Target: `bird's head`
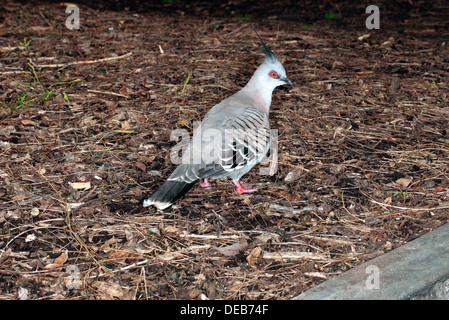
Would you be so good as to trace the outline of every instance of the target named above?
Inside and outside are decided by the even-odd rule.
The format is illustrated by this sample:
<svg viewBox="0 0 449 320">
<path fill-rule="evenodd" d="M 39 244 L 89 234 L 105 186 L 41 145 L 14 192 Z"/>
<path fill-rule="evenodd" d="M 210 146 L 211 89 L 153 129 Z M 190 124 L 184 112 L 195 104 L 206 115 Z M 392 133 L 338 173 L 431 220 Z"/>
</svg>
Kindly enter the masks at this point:
<svg viewBox="0 0 449 320">
<path fill-rule="evenodd" d="M 288 85 L 293 86 L 293 83 L 287 78 L 285 70 L 281 63 L 271 50 L 263 41 L 259 35 L 258 36 L 264 49 L 265 59 L 261 66 L 256 70 L 255 75 L 258 79 L 260 84 L 262 84 L 267 90 L 271 89 L 272 90 L 278 86 L 287 84 Z"/>
<path fill-rule="evenodd" d="M 250 80 L 242 90 L 237 94 L 241 97 L 247 100 L 250 100 L 253 106 L 263 111 L 268 115 L 271 104 L 272 94 L 273 90 L 277 87 L 285 84 L 293 86 L 293 83 L 287 78 L 285 70 L 281 63 L 270 49 L 262 40 L 259 35 L 259 38 L 263 46 L 265 54 L 265 60 L 254 73 Z"/>
</svg>

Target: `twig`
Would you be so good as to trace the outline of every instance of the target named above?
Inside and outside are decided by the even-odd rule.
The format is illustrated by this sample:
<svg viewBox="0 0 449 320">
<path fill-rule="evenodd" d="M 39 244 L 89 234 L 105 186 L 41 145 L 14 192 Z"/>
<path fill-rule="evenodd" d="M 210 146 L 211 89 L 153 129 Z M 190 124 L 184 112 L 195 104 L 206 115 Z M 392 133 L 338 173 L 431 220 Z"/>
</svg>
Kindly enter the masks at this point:
<svg viewBox="0 0 449 320">
<path fill-rule="evenodd" d="M 111 271 L 113 272 L 119 272 L 131 269 L 149 263 L 149 260 L 147 259 L 140 261 L 120 268 L 116 270 Z M 105 275 L 108 273 L 100 273 L 98 274 L 89 276 L 89 279 L 94 279 Z"/>
<path fill-rule="evenodd" d="M 440 206 L 429 208 L 417 208 L 405 207 L 397 206 L 379 202 L 372 199 L 370 199 L 370 201 L 381 206 L 383 206 L 397 209 L 411 211 L 428 211 L 445 209 L 449 209 L 449 205 L 445 206 Z"/>
<path fill-rule="evenodd" d="M 203 235 L 193 234 L 180 234 L 179 236 L 183 238 L 188 238 L 207 239 L 213 239 L 217 240 L 228 239 L 239 239 L 241 238 L 237 235 L 230 235 L 228 236 L 220 234 L 221 235 L 211 235 L 207 234 Z"/>
<path fill-rule="evenodd" d="M 73 65 L 91 64 L 101 62 L 103 62 L 115 60 L 126 58 L 132 55 L 132 52 L 129 52 L 125 54 L 120 56 L 103 58 L 99 59 L 82 61 L 78 61 L 66 63 L 54 64 L 50 64 L 36 65 L 35 63 L 35 67 L 42 68 L 58 68 L 67 67 Z"/>
<path fill-rule="evenodd" d="M 328 259 L 325 255 L 321 254 L 317 254 L 312 252 L 263 252 L 263 259 L 284 260 L 308 259 L 317 260 L 328 260 Z"/>
<path fill-rule="evenodd" d="M 345 245 L 350 245 L 355 244 L 351 241 L 345 240 L 328 237 L 321 236 L 317 236 L 306 234 L 302 234 L 301 237 L 305 237 L 306 238 L 315 240 L 320 241 L 328 242 L 332 242 Z"/>
<path fill-rule="evenodd" d="M 96 93 L 110 95 L 121 97 L 128 99 L 129 99 L 129 96 L 128 96 L 121 94 L 113 92 L 107 91 L 102 91 L 90 89 L 86 90 L 91 93 Z"/>
<path fill-rule="evenodd" d="M 54 27 L 54 24 L 53 26 L 49 20 L 48 22 L 48 20 L 45 16 L 41 10 L 39 10 L 39 14 L 43 19 L 50 27 L 53 31 Z"/>
<path fill-rule="evenodd" d="M 3 75 L 7 75 L 24 74 L 31 74 L 31 72 L 29 71 L 19 70 L 15 70 L 17 71 L 8 71 L 0 72 L 0 76 Z"/>
<path fill-rule="evenodd" d="M 299 214 L 306 211 L 322 211 L 324 210 L 323 207 L 319 206 L 320 207 L 311 206 L 307 206 L 300 209 L 295 209 L 288 207 L 276 204 L 270 204 L 269 208 L 275 210 L 292 212 L 290 213 L 295 214 Z"/>
<path fill-rule="evenodd" d="M 0 47 L 0 52 L 3 51 L 12 51 L 21 50 L 25 50 L 25 47 L 23 46 L 19 46 L 13 47 L 7 46 L 9 47 Z"/>
</svg>

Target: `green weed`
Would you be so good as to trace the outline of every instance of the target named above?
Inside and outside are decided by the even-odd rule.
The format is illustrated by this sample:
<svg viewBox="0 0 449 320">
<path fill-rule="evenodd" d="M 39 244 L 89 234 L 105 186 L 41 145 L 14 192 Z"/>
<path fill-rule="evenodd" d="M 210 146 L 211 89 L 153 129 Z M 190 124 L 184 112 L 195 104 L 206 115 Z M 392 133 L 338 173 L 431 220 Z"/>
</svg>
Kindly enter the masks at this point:
<svg viewBox="0 0 449 320">
<path fill-rule="evenodd" d="M 3 101 L 0 104 L 2 107 L 11 109 L 13 111 L 21 109 L 29 106 L 32 104 L 38 104 L 49 99 L 54 93 L 54 92 L 49 90 L 45 90 L 38 96 L 33 98 L 28 95 L 28 93 L 24 92 L 19 93 L 15 98 Z"/>
<path fill-rule="evenodd" d="M 338 14 L 334 13 L 330 11 L 325 14 L 325 18 L 329 20 L 337 20 L 342 18 L 342 16 Z"/>
</svg>

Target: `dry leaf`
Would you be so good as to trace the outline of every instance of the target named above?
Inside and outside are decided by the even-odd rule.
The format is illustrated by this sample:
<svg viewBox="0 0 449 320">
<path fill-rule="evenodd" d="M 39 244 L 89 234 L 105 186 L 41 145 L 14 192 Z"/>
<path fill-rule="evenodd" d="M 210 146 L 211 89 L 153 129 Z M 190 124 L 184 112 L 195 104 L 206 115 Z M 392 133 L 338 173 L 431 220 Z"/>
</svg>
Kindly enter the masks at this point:
<svg viewBox="0 0 449 320">
<path fill-rule="evenodd" d="M 246 243 L 237 243 L 229 246 L 217 248 L 217 249 L 222 255 L 231 257 L 232 256 L 238 255 L 241 251 L 242 252 L 248 248 L 248 244 Z"/>
<path fill-rule="evenodd" d="M 137 254 L 128 250 L 117 250 L 119 251 L 115 251 L 108 255 L 108 258 L 111 259 L 124 259 L 133 258 L 138 255 Z"/>
<path fill-rule="evenodd" d="M 395 183 L 401 187 L 406 188 L 409 186 L 413 179 L 413 177 L 407 176 L 408 177 L 404 177 L 397 180 L 396 181 Z"/>
<path fill-rule="evenodd" d="M 144 163 L 138 161 L 138 162 L 135 163 L 135 166 L 141 170 L 145 172 L 146 171 L 146 167 Z"/>
<path fill-rule="evenodd" d="M 279 243 L 281 240 L 281 236 L 278 234 L 269 232 L 265 232 L 255 238 L 255 242 L 260 243 L 266 243 L 270 242 L 270 241 L 274 243 Z"/>
<path fill-rule="evenodd" d="M 204 284 L 204 288 L 206 289 L 207 296 L 211 299 L 216 299 L 216 294 L 215 285 L 213 281 L 209 281 Z"/>
<path fill-rule="evenodd" d="M 390 94 L 394 94 L 398 89 L 400 85 L 400 79 L 398 77 L 394 77 L 391 82 L 390 84 L 389 91 Z"/>
<path fill-rule="evenodd" d="M 54 263 L 52 263 L 45 265 L 43 268 L 43 269 L 48 270 L 50 270 L 55 268 L 62 267 L 58 264 Z"/>
<path fill-rule="evenodd" d="M 192 289 L 187 292 L 189 293 L 187 293 L 190 299 L 194 299 L 198 297 L 202 292 L 202 290 L 195 288 Z"/>
<path fill-rule="evenodd" d="M 98 281 L 93 284 L 93 285 L 96 289 L 105 295 L 104 299 L 109 299 L 114 298 L 118 299 L 123 298 L 124 294 L 124 292 L 122 286 L 118 284 L 114 283 L 102 281 Z"/>
<path fill-rule="evenodd" d="M 300 200 L 302 199 L 302 195 L 300 195 L 299 193 L 293 194 L 288 192 L 288 191 L 282 190 L 284 191 L 279 191 L 279 194 L 283 196 L 287 200 L 291 201 Z"/>
<path fill-rule="evenodd" d="M 103 245 L 100 247 L 104 250 L 105 249 L 110 249 L 110 246 L 116 243 L 122 242 L 120 241 L 122 240 L 115 238 L 113 235 L 113 237 L 105 241 Z"/>
<path fill-rule="evenodd" d="M 129 188 L 129 193 L 133 194 L 136 198 L 141 197 L 144 193 L 142 189 L 142 188 L 139 187 Z"/>
<path fill-rule="evenodd" d="M 177 228 L 173 226 L 168 226 L 163 229 L 165 234 L 177 235 L 181 235 L 182 233 L 182 231 Z"/>
<path fill-rule="evenodd" d="M 246 258 L 246 259 L 249 264 L 249 265 L 254 266 L 257 262 L 259 258 L 262 251 L 261 247 L 255 247 Z"/>
<path fill-rule="evenodd" d="M 392 197 L 388 197 L 381 203 L 386 204 L 387 204 L 387 205 L 392 203 Z"/>
<path fill-rule="evenodd" d="M 190 121 L 187 119 L 183 118 L 179 118 L 177 123 L 178 123 L 179 126 L 189 127 L 190 125 Z"/>
<path fill-rule="evenodd" d="M 27 300 L 29 299 L 28 294 L 28 289 L 21 287 L 20 286 L 17 292 L 18 298 L 20 300 Z"/>
<path fill-rule="evenodd" d="M 33 232 L 32 234 L 28 234 L 26 238 L 25 237 L 25 242 L 31 242 L 35 240 L 36 238 L 36 236 Z"/>
<path fill-rule="evenodd" d="M 91 188 L 91 184 L 88 180 L 88 182 L 69 182 L 69 185 L 74 189 L 84 189 L 86 190 Z"/>
<path fill-rule="evenodd" d="M 68 259 L 68 254 L 66 250 L 65 252 L 64 252 L 58 257 L 54 260 L 54 264 L 56 264 L 60 266 L 62 266 Z"/>
<path fill-rule="evenodd" d="M 127 229 L 124 230 L 126 239 L 128 242 L 132 242 L 134 239 L 134 234 L 131 230 Z"/>
<path fill-rule="evenodd" d="M 157 256 L 157 258 L 162 259 L 160 260 L 168 261 L 176 259 L 181 258 L 184 256 L 182 253 L 178 252 L 167 252 L 169 253 L 162 254 Z"/>
<path fill-rule="evenodd" d="M 124 130 L 128 130 L 132 127 L 131 126 L 128 121 L 124 120 L 126 121 L 122 121 L 121 124 L 121 129 Z"/>
<path fill-rule="evenodd" d="M 360 71 L 356 73 L 359 75 L 364 75 L 371 74 L 374 72 L 372 71 Z"/>
<path fill-rule="evenodd" d="M 70 6 L 77 6 L 77 4 L 69 2 L 60 2 L 62 3 L 58 3 L 62 6 L 67 6 L 65 7 Z"/>
<path fill-rule="evenodd" d="M 434 193 L 443 192 L 447 190 L 445 188 L 441 186 L 437 186 L 433 191 Z"/>
<path fill-rule="evenodd" d="M 289 183 L 291 183 L 299 179 L 302 174 L 304 167 L 302 167 L 289 172 L 285 178 L 284 177 L 284 182 Z"/>
<path fill-rule="evenodd" d="M 133 92 L 128 88 L 124 86 L 119 90 L 119 92 L 120 94 L 128 96 L 129 95 Z"/>
<path fill-rule="evenodd" d="M 215 204 L 206 202 L 206 203 L 203 204 L 205 208 L 210 209 L 212 209 L 218 206 Z"/>
<path fill-rule="evenodd" d="M 37 125 L 37 123 L 31 120 L 26 119 L 22 119 L 24 120 L 21 120 L 22 125 Z"/>
<path fill-rule="evenodd" d="M 35 207 L 33 208 L 32 209 L 30 213 L 30 215 L 34 217 L 38 216 L 40 212 L 39 210 L 40 209 Z"/>
<path fill-rule="evenodd" d="M 369 34 L 365 34 L 363 35 L 358 37 L 359 42 L 360 41 L 363 41 L 369 39 L 371 37 L 371 33 L 367 33 Z"/>
</svg>

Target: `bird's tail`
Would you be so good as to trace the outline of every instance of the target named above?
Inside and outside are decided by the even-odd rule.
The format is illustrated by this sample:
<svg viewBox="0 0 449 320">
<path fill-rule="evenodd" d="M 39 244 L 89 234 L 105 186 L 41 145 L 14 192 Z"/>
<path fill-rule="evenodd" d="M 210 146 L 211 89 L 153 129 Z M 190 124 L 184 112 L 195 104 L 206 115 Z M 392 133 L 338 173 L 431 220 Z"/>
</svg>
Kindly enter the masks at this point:
<svg viewBox="0 0 449 320">
<path fill-rule="evenodd" d="M 188 192 L 198 180 L 189 183 L 187 182 L 172 180 L 167 180 L 152 194 L 143 203 L 143 207 L 147 207 L 153 205 L 162 210 L 170 206 Z"/>
</svg>

